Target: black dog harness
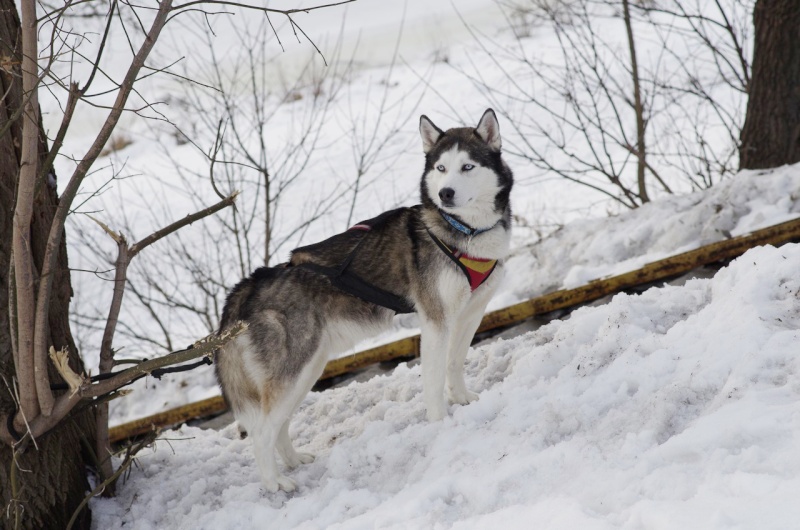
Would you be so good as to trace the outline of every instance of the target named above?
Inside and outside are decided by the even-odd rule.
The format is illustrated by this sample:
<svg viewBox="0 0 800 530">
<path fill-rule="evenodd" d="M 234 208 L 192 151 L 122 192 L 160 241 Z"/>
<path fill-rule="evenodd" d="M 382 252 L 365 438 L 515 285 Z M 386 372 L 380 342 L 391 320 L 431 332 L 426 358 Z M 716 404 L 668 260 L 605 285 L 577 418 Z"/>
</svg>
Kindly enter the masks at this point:
<svg viewBox="0 0 800 530">
<path fill-rule="evenodd" d="M 404 297 L 385 290 L 366 281 L 349 270 L 349 266 L 365 238 L 361 238 L 339 267 L 330 267 L 311 262 L 305 262 L 291 266 L 305 269 L 327 277 L 333 286 L 348 294 L 352 295 L 360 299 L 389 309 L 398 314 L 415 313 L 415 306 Z M 431 232 L 426 229 L 430 237 L 441 251 L 454 262 L 465 276 L 473 292 L 487 280 L 496 267 L 497 260 L 482 259 L 470 256 L 456 249 L 452 249 Z M 348 231 L 370 231 L 380 217 L 361 222 L 351 227 Z M 480 230 L 472 229 L 471 236 L 488 231 L 492 228 Z M 446 221 L 452 225 L 455 219 L 441 212 Z"/>
<path fill-rule="evenodd" d="M 389 309 L 398 314 L 415 313 L 414 305 L 401 296 L 392 293 L 363 280 L 363 279 L 349 271 L 348 268 L 364 239 L 363 237 L 356 245 L 341 265 L 337 267 L 329 267 L 310 262 L 305 262 L 294 266 L 309 270 L 327 277 L 333 286 L 360 299 Z M 347 231 L 356 230 L 370 231 L 372 227 L 366 221 L 352 227 Z"/>
</svg>

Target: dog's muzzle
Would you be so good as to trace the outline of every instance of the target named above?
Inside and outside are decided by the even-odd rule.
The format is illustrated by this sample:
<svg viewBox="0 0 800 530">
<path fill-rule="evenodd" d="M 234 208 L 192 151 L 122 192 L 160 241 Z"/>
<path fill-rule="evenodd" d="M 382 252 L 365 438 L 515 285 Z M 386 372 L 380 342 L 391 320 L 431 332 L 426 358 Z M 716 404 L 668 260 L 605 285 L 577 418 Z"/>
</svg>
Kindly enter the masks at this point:
<svg viewBox="0 0 800 530">
<path fill-rule="evenodd" d="M 455 195 L 455 189 L 448 187 L 446 187 L 439 190 L 438 194 L 443 206 L 451 207 L 455 205 L 453 200 Z"/>
</svg>

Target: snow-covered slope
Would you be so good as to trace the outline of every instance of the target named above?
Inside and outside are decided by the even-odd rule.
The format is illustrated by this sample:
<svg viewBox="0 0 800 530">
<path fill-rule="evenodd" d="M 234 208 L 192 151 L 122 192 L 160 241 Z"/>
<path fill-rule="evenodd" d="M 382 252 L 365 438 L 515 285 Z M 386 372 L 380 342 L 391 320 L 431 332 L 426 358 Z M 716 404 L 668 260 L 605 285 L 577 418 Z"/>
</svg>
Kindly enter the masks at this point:
<svg viewBox="0 0 800 530">
<path fill-rule="evenodd" d="M 793 528 L 800 517 L 800 357 L 800 244 L 753 249 L 708 280 L 691 280 L 684 286 L 652 289 L 638 296 L 618 295 L 604 307 L 584 308 L 527 335 L 472 350 L 467 361 L 467 382 L 480 393 L 480 400 L 468 406 L 452 406 L 448 418 L 431 424 L 424 419 L 419 368 L 400 367 L 388 376 L 309 396 L 291 426 L 298 447 L 317 454 L 317 461 L 289 473 L 301 485 L 297 493 L 269 495 L 260 487 L 248 440 L 240 441 L 233 425 L 221 432 L 184 428 L 158 443 L 153 453 L 144 455 L 117 498 L 93 501 L 95 528 L 239 529 L 244 528 L 648 528 Z"/>
<path fill-rule="evenodd" d="M 574 221 L 543 241 L 515 249 L 508 261 L 506 278 L 488 308 L 493 310 L 558 289 L 574 287 L 595 279 L 636 269 L 644 264 L 716 241 L 782 222 L 800 216 L 800 164 L 765 172 L 745 172 L 704 192 L 666 198 L 614 217 Z M 131 397 L 112 401 L 112 424 L 122 423 L 187 403 L 219 394 L 212 368 L 204 367 L 193 371 L 164 377 L 161 381 L 141 380 L 134 385 L 135 392 Z M 415 314 L 396 317 L 394 329 L 359 345 L 355 351 L 419 332 Z"/>
<path fill-rule="evenodd" d="M 516 181 L 512 196 L 515 226 L 508 278 L 489 308 L 496 309 L 561 287 L 572 287 L 601 276 L 635 269 L 643 263 L 800 214 L 800 167 L 789 167 L 764 175 L 746 173 L 722 182 L 709 192 L 666 198 L 655 189 L 650 196 L 664 200 L 604 220 L 587 216 L 620 211 L 587 188 L 571 184 L 512 154 L 529 140 L 542 149 L 541 138 L 509 119 L 516 113 L 534 121 L 547 117 L 534 107 L 518 107 L 519 95 L 511 85 L 533 81 L 528 66 L 512 53 L 486 53 L 480 48 L 492 41 L 495 51 L 528 50 L 533 58 L 558 62 L 557 38 L 546 25 L 532 24 L 523 43 L 511 31 L 520 3 L 473 0 L 454 2 L 362 0 L 297 16 L 297 20 L 325 53 L 332 67 L 322 68 L 321 60 L 305 74 L 320 78 L 320 86 L 295 76 L 314 52 L 308 42 L 297 42 L 286 23 L 276 25 L 283 40 L 267 39 L 264 80 L 275 92 L 250 100 L 251 69 L 240 62 L 264 19 L 233 10 L 231 16 L 177 18 L 154 51 L 153 64 L 164 66 L 185 56 L 186 75 L 204 83 L 221 84 L 232 95 L 243 130 L 259 130 L 251 118 L 261 106 L 270 110 L 266 135 L 246 134 L 250 150 L 264 139 L 274 180 L 272 190 L 282 188 L 280 201 L 272 205 L 271 264 L 285 260 L 291 248 L 326 238 L 356 221 L 417 200 L 422 157 L 416 123 L 423 112 L 443 127 L 474 123 L 488 105 L 510 112 L 500 118 L 503 141 Z M 171 128 L 125 115 L 115 136 L 120 146 L 100 162 L 82 187 L 79 212 L 89 213 L 135 241 L 185 215 L 218 201 L 210 183 L 207 155 L 216 138 L 217 111 L 226 106 L 203 91 L 196 93 L 170 76 L 152 76 L 137 84 L 137 91 L 149 101 L 164 101 L 159 109 L 193 138 L 189 144 Z M 182 347 L 215 329 L 226 290 L 263 261 L 264 233 L 255 227 L 246 238 L 221 227 L 234 221 L 217 217 L 193 225 L 148 248 L 133 261 L 113 348 L 126 358 L 153 357 Z M 74 295 L 72 308 L 73 328 L 87 368 L 96 374 L 100 341 L 112 291 L 109 287 L 117 246 L 91 219 L 79 213 L 69 217 L 68 233 Z M 213 371 L 207 369 L 136 383 L 133 396 L 111 403 L 111 423 L 118 424 L 217 394 Z M 86 109 L 56 162 L 61 185 L 91 141 L 106 111 Z M 221 187 L 227 191 L 240 188 L 240 214 L 258 226 L 267 216 L 257 171 L 249 171 Z M 130 53 L 126 39 L 112 39 L 105 54 L 106 74 L 119 77 Z M 404 315 L 392 331 L 358 346 L 356 350 L 417 333 L 416 318 Z M 43 94 L 43 118 L 51 132 L 58 126 L 64 102 Z M 361 155 L 371 160 L 357 194 L 352 185 Z M 299 145 L 307 145 L 309 159 L 283 159 Z M 211 58 L 218 57 L 223 73 L 218 81 L 209 71 Z M 577 218 L 555 235 L 533 246 L 543 233 Z M 313 147 L 300 141 L 309 123 L 314 135 Z M 331 104 L 323 113 L 318 107 L 320 94 L 328 94 Z M 478 75 L 492 91 L 481 90 L 469 77 Z M 291 0 L 279 0 L 271 7 L 307 5 Z M 612 18 L 606 21 L 609 34 L 622 27 Z M 94 22 L 102 32 L 102 21 L 79 20 L 84 31 Z M 680 177 L 666 167 L 661 173 L 669 182 Z M 294 90 L 289 100 L 277 85 Z M 116 170 L 123 179 L 106 182 Z M 395 67 L 388 67 L 398 45 Z M 688 181 L 672 188 L 687 191 Z M 314 211 L 321 216 L 306 226 Z M 248 262 L 239 268 L 237 254 Z M 216 36 L 206 39 L 209 26 Z"/>
<path fill-rule="evenodd" d="M 492 306 L 498 307 L 557 289 L 577 287 L 593 280 L 634 270 L 650 262 L 796 218 L 800 215 L 800 164 L 763 171 L 741 171 L 735 178 L 723 182 L 706 191 L 665 198 L 617 216 L 573 221 L 544 241 L 522 246 L 514 251 L 509 263 L 514 286 L 507 291 L 514 294 L 509 298 L 497 297 Z"/>
</svg>

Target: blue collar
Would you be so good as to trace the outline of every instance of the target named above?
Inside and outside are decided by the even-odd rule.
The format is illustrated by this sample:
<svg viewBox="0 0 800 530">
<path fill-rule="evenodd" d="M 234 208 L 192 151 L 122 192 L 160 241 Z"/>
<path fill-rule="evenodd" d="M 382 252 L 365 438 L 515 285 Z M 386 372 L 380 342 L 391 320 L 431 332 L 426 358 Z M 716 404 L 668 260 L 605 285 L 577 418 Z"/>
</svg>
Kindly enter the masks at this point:
<svg viewBox="0 0 800 530">
<path fill-rule="evenodd" d="M 467 224 L 439 209 L 440 215 L 454 228 L 465 235 L 472 237 L 488 231 L 494 228 L 501 221 L 499 221 L 490 227 L 478 229 L 471 227 Z"/>
</svg>

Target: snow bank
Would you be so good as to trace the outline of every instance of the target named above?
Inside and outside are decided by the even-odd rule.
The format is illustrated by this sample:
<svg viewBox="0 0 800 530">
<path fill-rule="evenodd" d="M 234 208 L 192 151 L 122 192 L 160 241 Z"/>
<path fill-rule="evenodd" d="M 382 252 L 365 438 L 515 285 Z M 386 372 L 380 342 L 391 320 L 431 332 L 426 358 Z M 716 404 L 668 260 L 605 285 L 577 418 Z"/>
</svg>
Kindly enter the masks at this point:
<svg viewBox="0 0 800 530">
<path fill-rule="evenodd" d="M 800 214 L 800 164 L 764 171 L 742 171 L 734 178 L 718 184 L 709 190 L 661 199 L 617 216 L 573 221 L 545 240 L 518 248 L 509 260 L 509 275 L 514 281 L 498 295 L 490 307 L 496 308 L 559 289 L 577 287 L 593 280 L 634 270 L 648 263 L 735 236 L 741 235 L 795 218 Z"/>
<path fill-rule="evenodd" d="M 268 495 L 261 489 L 248 440 L 239 440 L 233 425 L 218 433 L 189 427 L 167 435 L 152 454 L 144 455 L 116 499 L 93 500 L 95 528 L 436 528 L 727 528 L 790 528 L 800 517 L 800 361 L 797 354 L 800 337 L 800 245 L 753 249 L 708 280 L 693 280 L 681 287 L 665 287 L 634 296 L 618 295 L 607 305 L 575 311 L 567 321 L 556 321 L 533 333 L 472 350 L 467 361 L 467 383 L 480 393 L 480 400 L 468 406 L 452 406 L 448 418 L 434 423 L 425 422 L 419 369 L 402 366 L 390 375 L 307 397 L 291 429 L 297 447 L 319 455 L 314 463 L 289 472 L 301 487 L 295 494 Z M 746 229 L 742 216 L 725 230 Z"/>
<path fill-rule="evenodd" d="M 535 244 L 519 247 L 508 260 L 505 280 L 489 306 L 490 311 L 559 289 L 575 287 L 595 279 L 634 270 L 649 262 L 794 218 L 800 214 L 800 164 L 763 172 L 744 171 L 732 179 L 703 192 L 666 198 L 614 217 L 572 222 L 551 236 Z M 217 395 L 219 391 L 213 371 L 209 366 L 183 374 L 165 376 L 161 382 L 145 380 L 135 383 L 136 395 L 111 403 L 112 424 L 119 424 L 187 403 Z M 394 329 L 358 345 L 353 352 L 419 333 L 417 317 L 413 314 L 396 317 Z"/>
</svg>

